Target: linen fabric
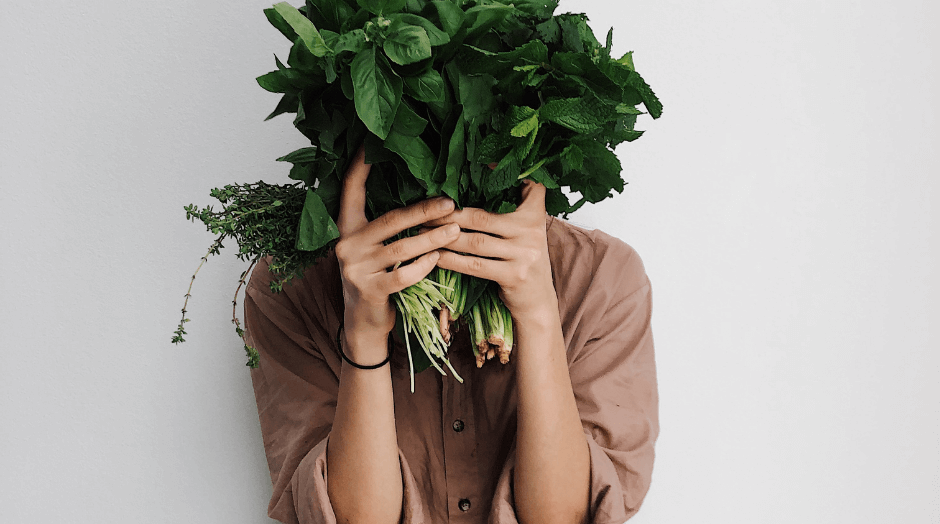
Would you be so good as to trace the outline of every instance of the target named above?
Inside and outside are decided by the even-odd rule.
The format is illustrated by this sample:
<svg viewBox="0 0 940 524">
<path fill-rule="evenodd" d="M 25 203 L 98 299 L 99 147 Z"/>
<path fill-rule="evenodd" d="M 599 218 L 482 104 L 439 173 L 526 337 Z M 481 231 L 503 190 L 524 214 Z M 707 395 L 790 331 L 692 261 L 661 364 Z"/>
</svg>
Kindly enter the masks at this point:
<svg viewBox="0 0 940 524">
<path fill-rule="evenodd" d="M 586 230 L 554 217 L 546 217 L 548 245 L 572 385 L 590 452 L 590 523 L 622 524 L 637 512 L 651 485 L 655 442 L 659 433 L 657 382 L 651 326 L 652 288 L 639 254 L 626 243 L 598 230 Z M 336 406 L 341 362 L 335 338 L 343 315 L 343 297 L 337 259 L 333 253 L 273 294 L 270 288 L 269 258 L 261 259 L 252 273 L 244 301 L 245 341 L 260 351 L 260 367 L 250 370 L 273 489 L 268 515 L 284 523 L 336 524 L 327 489 L 329 480 L 326 453 Z M 390 368 L 403 487 L 403 524 L 469 523 L 515 524 L 513 479 L 517 403 L 513 359 L 505 366 L 493 358 L 477 370 L 465 325 L 455 335 L 448 356 L 465 383 L 431 369 L 417 374 L 412 395 L 405 346 L 396 340 Z M 517 345 L 513 354 L 527 349 Z"/>
</svg>

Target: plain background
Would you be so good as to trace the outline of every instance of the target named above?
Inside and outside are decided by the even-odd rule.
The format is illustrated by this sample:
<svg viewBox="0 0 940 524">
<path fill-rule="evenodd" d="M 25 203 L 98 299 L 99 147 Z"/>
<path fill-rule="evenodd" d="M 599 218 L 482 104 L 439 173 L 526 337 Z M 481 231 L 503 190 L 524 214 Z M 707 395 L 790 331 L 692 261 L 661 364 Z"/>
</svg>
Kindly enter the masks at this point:
<svg viewBox="0 0 940 524">
<path fill-rule="evenodd" d="M 599 38 L 614 24 L 616 54 L 635 49 L 636 64 L 666 105 L 661 120 L 640 119 L 648 135 L 619 149 L 628 186 L 623 194 L 574 215 L 573 222 L 605 230 L 638 250 L 652 282 L 662 429 L 652 487 L 635 523 L 935 523 L 940 521 L 940 398 L 935 387 L 939 362 L 936 235 L 938 191 L 940 4 L 932 0 L 564 1 L 558 11 L 586 11 Z M 235 182 L 286 182 L 286 167 L 273 159 L 305 144 L 286 117 L 262 122 L 278 99 L 256 85 L 254 77 L 274 69 L 273 52 L 285 58 L 289 45 L 263 18 L 268 2 L 52 2 L 8 4 L 0 17 L 0 235 L 3 300 L 0 306 L 0 521 L 12 523 L 264 523 L 271 490 L 250 381 L 239 341 L 230 322 L 236 280 L 248 264 L 236 259 L 234 243 L 203 267 L 193 287 L 186 344 L 170 345 L 190 277 L 215 236 L 187 220 L 182 205 L 213 203 L 208 189 Z"/>
</svg>

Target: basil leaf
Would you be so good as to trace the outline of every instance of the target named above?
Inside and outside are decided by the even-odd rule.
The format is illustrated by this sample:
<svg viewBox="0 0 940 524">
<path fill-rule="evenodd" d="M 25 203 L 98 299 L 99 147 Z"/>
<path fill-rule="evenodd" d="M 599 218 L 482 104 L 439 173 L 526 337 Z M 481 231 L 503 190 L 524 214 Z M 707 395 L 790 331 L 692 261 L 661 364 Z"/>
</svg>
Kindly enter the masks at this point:
<svg viewBox="0 0 940 524">
<path fill-rule="evenodd" d="M 402 103 L 399 107 L 392 129 L 396 132 L 406 136 L 417 137 L 424 131 L 428 122 L 412 110 L 407 103 Z"/>
<path fill-rule="evenodd" d="M 446 44 L 450 41 L 450 35 L 437 27 L 429 20 L 418 15 L 407 13 L 397 13 L 387 17 L 392 21 L 420 27 L 426 31 L 431 46 L 438 46 Z"/>
<path fill-rule="evenodd" d="M 405 65 L 421 61 L 431 56 L 431 47 L 427 32 L 421 27 L 405 24 L 399 21 L 392 23 L 389 33 L 386 37 L 383 46 L 386 55 L 394 62 L 400 65 Z"/>
<path fill-rule="evenodd" d="M 399 155 L 406 163 L 411 174 L 426 188 L 433 178 L 433 173 L 436 162 L 436 157 L 428 146 L 421 138 L 400 133 L 393 128 L 384 142 L 385 147 Z"/>
<path fill-rule="evenodd" d="M 460 30 L 465 22 L 466 15 L 464 11 L 454 3 L 448 0 L 437 0 L 430 2 L 436 10 L 441 22 L 442 27 L 452 39 Z"/>
<path fill-rule="evenodd" d="M 406 0 L 357 0 L 358 5 L 363 8 L 376 15 L 382 15 L 394 13 L 399 11 L 406 5 Z"/>
<path fill-rule="evenodd" d="M 367 40 L 365 32 L 361 29 L 357 29 L 347 33 L 341 34 L 334 47 L 334 53 L 338 55 L 342 52 L 348 52 L 357 53 L 365 48 L 367 44 Z"/>
<path fill-rule="evenodd" d="M 279 13 L 273 8 L 268 8 L 263 11 L 266 17 L 271 24 L 289 40 L 293 42 L 297 39 L 297 34 Z"/>
<path fill-rule="evenodd" d="M 294 151 L 286 155 L 276 159 L 275 161 L 288 162 L 296 164 L 315 161 L 318 157 L 318 147 L 305 147 Z"/>
<path fill-rule="evenodd" d="M 403 83 L 400 77 L 392 71 L 388 63 L 382 54 L 377 52 L 374 46 L 358 53 L 351 64 L 351 72 L 354 88 L 354 97 L 357 113 L 369 130 L 382 139 L 386 139 L 393 123 L 401 101 Z"/>
<path fill-rule="evenodd" d="M 256 79 L 259 85 L 264 89 L 270 92 L 296 94 L 300 92 L 308 83 L 301 72 L 293 69 L 281 69 L 261 76 Z"/>
<path fill-rule="evenodd" d="M 323 57 L 332 51 L 326 45 L 322 37 L 312 22 L 295 8 L 286 2 L 281 2 L 273 6 L 277 12 L 292 28 L 314 56 Z"/>
<path fill-rule="evenodd" d="M 302 251 L 316 251 L 335 239 L 339 237 L 339 231 L 320 197 L 313 189 L 308 189 L 301 216 L 295 248 Z"/>
<path fill-rule="evenodd" d="M 417 100 L 425 102 L 434 102 L 443 101 L 445 97 L 445 88 L 444 81 L 440 74 L 435 69 L 430 69 L 419 76 L 404 78 L 405 93 Z"/>
<path fill-rule="evenodd" d="M 273 112 L 268 115 L 265 119 L 265 121 L 269 120 L 281 114 L 295 112 L 298 105 L 298 99 L 296 95 L 290 94 L 285 94 L 280 100 Z"/>
<path fill-rule="evenodd" d="M 441 190 L 456 202 L 460 202 L 458 185 L 462 171 L 466 161 L 466 150 L 464 141 L 465 133 L 465 122 L 462 112 L 449 142 L 448 155 L 445 170 L 446 174 L 446 178 Z"/>
</svg>

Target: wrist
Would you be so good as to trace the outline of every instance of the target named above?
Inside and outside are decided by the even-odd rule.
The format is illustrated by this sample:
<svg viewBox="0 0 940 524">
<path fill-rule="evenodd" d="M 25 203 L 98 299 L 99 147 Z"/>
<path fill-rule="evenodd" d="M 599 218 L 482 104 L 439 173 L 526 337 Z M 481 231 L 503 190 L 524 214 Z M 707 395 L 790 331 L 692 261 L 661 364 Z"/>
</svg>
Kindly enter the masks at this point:
<svg viewBox="0 0 940 524">
<path fill-rule="evenodd" d="M 344 328 L 338 341 L 342 354 L 354 363 L 353 367 L 380 366 L 388 361 L 391 349 L 388 335 L 373 331 L 363 332 L 349 332 Z"/>
<path fill-rule="evenodd" d="M 513 313 L 514 325 L 518 328 L 527 329 L 548 330 L 560 325 L 560 318 L 557 303 L 557 297 L 552 296 L 552 300 L 547 300 L 540 302 L 538 306 L 527 309 L 519 314 Z"/>
</svg>

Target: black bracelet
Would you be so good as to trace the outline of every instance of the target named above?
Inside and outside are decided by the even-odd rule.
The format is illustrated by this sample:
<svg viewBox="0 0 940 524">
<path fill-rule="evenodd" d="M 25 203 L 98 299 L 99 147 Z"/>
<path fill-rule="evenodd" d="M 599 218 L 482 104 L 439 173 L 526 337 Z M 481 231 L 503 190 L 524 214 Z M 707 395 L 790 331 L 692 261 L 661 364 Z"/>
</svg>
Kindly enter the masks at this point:
<svg viewBox="0 0 940 524">
<path fill-rule="evenodd" d="M 393 351 L 393 347 L 390 340 L 388 344 L 389 349 L 387 358 L 378 364 L 366 366 L 355 363 L 349 358 L 347 356 L 343 350 L 341 338 L 344 326 L 344 320 L 341 320 L 337 335 L 337 346 L 344 361 L 356 368 L 366 370 L 370 370 L 379 368 L 390 362 Z M 391 338 L 391 334 L 389 334 L 389 340 Z"/>
</svg>

